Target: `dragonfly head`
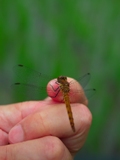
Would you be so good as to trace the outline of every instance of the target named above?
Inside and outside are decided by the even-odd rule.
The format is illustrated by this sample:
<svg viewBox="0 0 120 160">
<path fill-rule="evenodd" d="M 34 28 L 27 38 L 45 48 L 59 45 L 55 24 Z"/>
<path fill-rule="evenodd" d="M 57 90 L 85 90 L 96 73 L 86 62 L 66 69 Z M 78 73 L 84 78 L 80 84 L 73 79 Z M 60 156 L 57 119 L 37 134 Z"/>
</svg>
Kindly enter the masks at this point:
<svg viewBox="0 0 120 160">
<path fill-rule="evenodd" d="M 67 77 L 65 76 L 59 76 L 57 79 L 58 84 L 59 83 L 63 83 L 67 81 Z"/>
</svg>

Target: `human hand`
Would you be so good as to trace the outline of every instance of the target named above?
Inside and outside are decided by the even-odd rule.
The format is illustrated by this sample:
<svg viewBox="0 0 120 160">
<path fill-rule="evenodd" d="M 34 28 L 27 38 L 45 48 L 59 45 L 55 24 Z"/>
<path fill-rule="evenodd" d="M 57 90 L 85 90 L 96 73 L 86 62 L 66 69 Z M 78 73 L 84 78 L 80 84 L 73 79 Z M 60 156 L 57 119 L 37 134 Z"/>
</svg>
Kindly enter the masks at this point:
<svg viewBox="0 0 120 160">
<path fill-rule="evenodd" d="M 92 118 L 91 113 L 85 105 L 87 105 L 87 101 L 84 95 L 81 87 L 77 83 L 77 89 L 79 89 L 82 91 L 79 93 L 74 95 L 74 98 L 70 94 L 71 99 L 71 103 L 73 102 L 75 103 L 71 104 L 73 113 L 76 130 L 76 133 L 73 132 L 70 126 L 68 117 L 64 103 L 60 103 L 61 101 L 61 96 L 60 94 L 52 100 L 53 99 L 48 98 L 44 101 L 32 102 L 25 102 L 3 106 L 0 107 L 0 146 L 1 144 L 0 151 L 0 160 L 5 159 L 13 160 L 13 158 L 16 160 L 25 160 L 30 159 L 35 160 L 39 159 L 44 160 L 54 159 L 61 160 L 61 159 L 66 160 L 72 160 L 75 153 L 81 148 L 84 143 L 88 133 Z M 50 85 L 48 84 L 48 90 L 53 92 Z M 19 125 L 22 130 L 20 131 L 17 126 Z M 55 85 L 53 80 L 50 84 Z M 74 90 L 74 87 L 70 90 Z"/>
</svg>

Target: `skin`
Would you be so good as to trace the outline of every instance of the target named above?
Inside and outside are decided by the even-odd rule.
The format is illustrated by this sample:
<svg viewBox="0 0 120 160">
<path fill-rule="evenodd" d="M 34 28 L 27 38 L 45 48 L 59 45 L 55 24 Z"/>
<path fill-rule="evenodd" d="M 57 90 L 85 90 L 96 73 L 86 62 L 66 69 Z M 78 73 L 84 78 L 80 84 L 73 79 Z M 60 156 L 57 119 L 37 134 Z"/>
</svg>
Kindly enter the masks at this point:
<svg viewBox="0 0 120 160">
<path fill-rule="evenodd" d="M 91 124 L 92 118 L 91 113 L 87 107 L 87 100 L 84 94 L 82 87 L 76 82 L 71 85 L 70 99 L 76 130 L 76 132 L 73 132 L 70 125 L 65 105 L 62 101 L 61 91 L 56 97 L 54 95 L 56 94 L 51 85 L 55 88 L 59 86 L 55 82 L 55 80 L 53 80 L 48 83 L 47 88 L 48 95 L 51 96 L 51 94 L 54 98 L 47 97 L 44 101 L 33 101 L 23 102 L 15 104 L 5 105 L 0 107 L 0 160 L 41 160 L 39 159 L 46 160 L 73 160 L 74 156 L 81 148 L 85 142 Z M 81 92 L 72 93 L 75 87 Z M 71 82 L 75 81 L 69 78 L 68 81 Z"/>
</svg>

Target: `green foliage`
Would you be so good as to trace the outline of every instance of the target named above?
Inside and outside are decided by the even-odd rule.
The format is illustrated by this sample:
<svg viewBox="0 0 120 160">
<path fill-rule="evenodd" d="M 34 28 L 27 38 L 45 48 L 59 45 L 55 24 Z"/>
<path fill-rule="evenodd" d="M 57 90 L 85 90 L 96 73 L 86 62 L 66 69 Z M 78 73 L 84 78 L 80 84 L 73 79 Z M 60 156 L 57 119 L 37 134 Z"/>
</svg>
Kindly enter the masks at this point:
<svg viewBox="0 0 120 160">
<path fill-rule="evenodd" d="M 56 77 L 59 75 L 64 75 L 77 78 L 85 73 L 90 72 L 92 76 L 90 85 L 97 89 L 97 93 L 90 101 L 89 107 L 93 115 L 93 121 L 89 136 L 86 142 L 84 149 L 90 152 L 94 152 L 104 154 L 108 154 L 117 153 L 120 148 L 120 126 L 119 124 L 120 120 L 119 116 L 120 110 L 119 106 L 120 86 L 120 67 L 119 63 L 120 57 L 120 18 L 119 1 L 95 1 L 77 0 L 75 1 L 71 0 L 57 1 L 53 0 L 49 1 L 48 0 L 22 1 L 6 0 L 1 2 L 0 9 L 0 56 L 1 76 L 0 85 L 1 89 L 0 93 L 1 99 L 1 103 L 12 103 L 18 100 L 20 96 L 19 92 L 10 91 L 8 88 L 11 84 L 20 79 L 12 70 L 14 66 L 20 63 L 33 69 L 46 74 L 52 77 Z M 31 72 L 29 76 L 33 76 Z"/>
</svg>

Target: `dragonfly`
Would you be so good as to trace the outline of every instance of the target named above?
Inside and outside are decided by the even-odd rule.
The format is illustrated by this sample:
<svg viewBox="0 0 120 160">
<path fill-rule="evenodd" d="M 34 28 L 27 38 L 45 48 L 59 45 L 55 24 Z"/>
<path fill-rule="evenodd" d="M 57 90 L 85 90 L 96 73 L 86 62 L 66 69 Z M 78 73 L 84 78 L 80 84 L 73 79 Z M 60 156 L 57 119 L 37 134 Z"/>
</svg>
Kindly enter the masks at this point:
<svg viewBox="0 0 120 160">
<path fill-rule="evenodd" d="M 45 81 L 48 83 L 48 80 L 51 79 L 49 76 L 43 74 L 23 65 L 19 64 L 14 67 L 14 72 L 15 70 L 19 79 L 19 82 L 14 83 L 14 86 L 22 86 L 29 87 L 33 89 L 33 88 L 39 90 L 37 91 L 44 92 L 46 89 L 46 87 L 42 86 L 42 83 L 40 86 L 39 82 L 40 80 L 40 84 L 41 83 Z M 66 106 L 67 111 L 69 119 L 70 124 L 73 131 L 74 132 L 76 131 L 75 126 L 73 115 L 70 103 L 70 99 L 69 95 L 70 91 L 70 87 L 72 84 L 72 82 L 68 82 L 68 80 L 66 76 L 59 76 L 55 82 L 58 86 L 55 90 L 51 85 L 52 88 L 56 93 L 54 97 L 51 96 L 51 98 L 55 98 L 61 90 L 63 96 L 63 100 Z M 88 73 L 83 76 L 84 77 L 79 78 L 80 84 L 82 84 L 82 85 L 84 89 L 90 79 L 90 74 Z M 36 86 L 35 82 L 29 82 L 30 78 L 28 76 L 30 72 L 33 76 L 34 78 L 32 79 L 39 83 Z M 87 89 L 86 91 L 88 94 L 88 96 L 93 95 L 95 91 L 95 89 Z M 76 92 L 80 92 L 80 91 L 76 89 Z M 28 77 L 26 80 L 25 76 L 25 74 L 27 78 Z M 38 79 L 37 81 L 35 80 Z"/>
<path fill-rule="evenodd" d="M 60 90 L 62 91 L 64 99 L 64 103 L 65 102 L 68 115 L 71 127 L 73 131 L 74 133 L 75 131 L 75 126 L 74 122 L 73 115 L 70 104 L 69 95 L 70 90 L 69 86 L 70 86 L 69 82 L 67 81 L 67 77 L 65 76 L 60 76 L 57 78 L 57 82 L 58 82 L 60 86 Z"/>
</svg>

